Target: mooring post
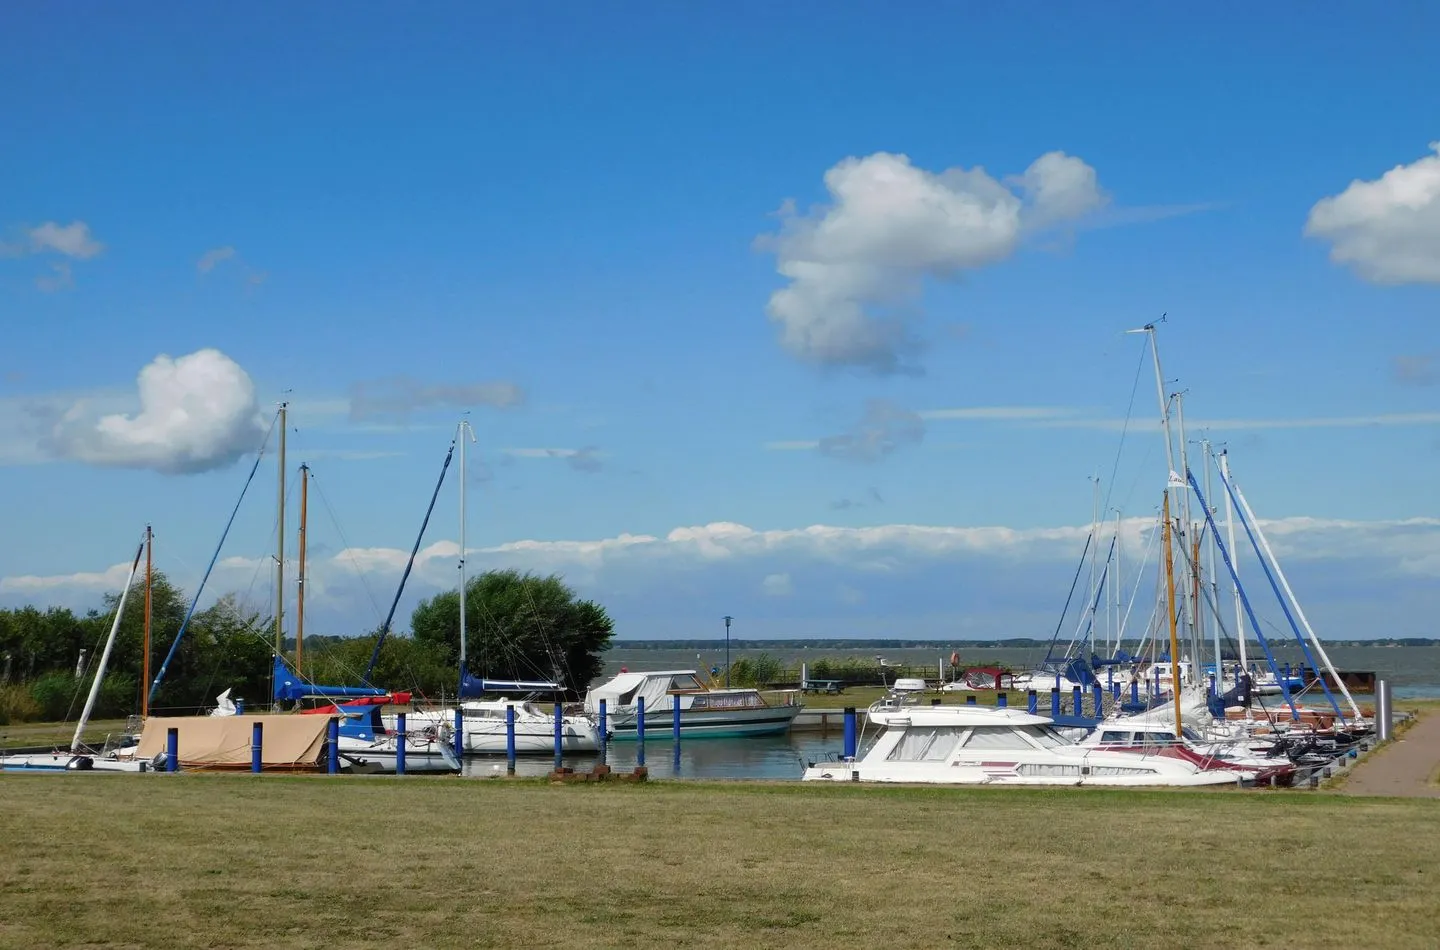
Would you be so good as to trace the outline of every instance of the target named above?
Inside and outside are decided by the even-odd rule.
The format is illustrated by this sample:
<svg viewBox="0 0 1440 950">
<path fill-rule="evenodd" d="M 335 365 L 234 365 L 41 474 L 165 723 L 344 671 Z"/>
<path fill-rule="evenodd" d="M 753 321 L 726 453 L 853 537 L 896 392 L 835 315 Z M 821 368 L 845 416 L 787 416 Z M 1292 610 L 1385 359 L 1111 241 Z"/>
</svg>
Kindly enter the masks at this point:
<svg viewBox="0 0 1440 950">
<path fill-rule="evenodd" d="M 1027 691 L 1027 712 L 1033 715 L 1038 714 L 1038 695 L 1036 691 L 1032 689 Z"/>
<path fill-rule="evenodd" d="M 856 754 L 857 745 L 856 712 L 855 707 L 844 707 L 844 738 L 843 755 L 846 760 L 853 760 Z"/>
<path fill-rule="evenodd" d="M 637 751 L 637 767 L 643 767 L 645 763 L 645 705 L 644 696 L 636 697 L 636 729 Z"/>
<path fill-rule="evenodd" d="M 563 706 L 557 697 L 554 708 L 553 734 L 555 767 L 557 770 L 563 766 Z"/>
<path fill-rule="evenodd" d="M 1008 694 L 1003 691 L 998 691 L 995 698 L 995 706 L 998 708 L 1004 708 L 1008 706 Z"/>
<path fill-rule="evenodd" d="M 506 744 L 507 774 L 514 775 L 516 767 L 515 707 L 513 703 L 506 705 Z"/>
<path fill-rule="evenodd" d="M 396 775 L 405 775 L 407 746 L 408 738 L 406 720 L 406 713 L 402 712 L 396 715 Z"/>
<path fill-rule="evenodd" d="M 464 754 L 465 740 L 463 724 L 463 711 L 457 697 L 457 704 L 454 715 L 454 725 L 453 739 L 454 753 L 457 759 L 461 759 Z"/>
<path fill-rule="evenodd" d="M 1217 683 L 1216 676 L 1213 672 L 1208 675 L 1208 686 L 1209 696 L 1213 698 L 1218 695 L 1217 690 Z"/>
<path fill-rule="evenodd" d="M 327 771 L 331 776 L 339 773 L 339 719 L 331 716 L 327 724 Z"/>
<path fill-rule="evenodd" d="M 173 773 L 178 771 L 178 728 L 171 727 L 167 729 L 166 760 L 166 771 Z"/>
<path fill-rule="evenodd" d="M 1052 688 L 1050 692 L 1050 714 L 1052 718 L 1059 715 L 1061 706 L 1060 701 L 1060 690 L 1057 688 Z"/>
<path fill-rule="evenodd" d="M 973 694 L 968 694 L 965 701 L 967 705 L 977 705 L 978 701 L 976 696 Z"/>
<path fill-rule="evenodd" d="M 252 744 L 251 749 L 252 755 L 251 770 L 253 774 L 262 772 L 263 756 L 262 750 L 263 742 L 263 724 L 257 720 L 252 727 Z"/>
<path fill-rule="evenodd" d="M 234 701 L 235 709 L 235 715 L 243 715 L 245 708 L 245 702 L 243 698 L 238 698 Z"/>
<path fill-rule="evenodd" d="M 674 744 L 678 747 L 681 740 L 681 716 L 682 710 L 680 697 L 677 695 L 672 697 L 673 701 L 672 710 L 672 732 Z"/>
<path fill-rule="evenodd" d="M 1132 678 L 1130 685 L 1130 694 L 1132 703 L 1138 706 L 1139 686 L 1139 680 Z"/>
<path fill-rule="evenodd" d="M 1376 682 L 1375 703 L 1375 725 L 1378 739 L 1382 742 L 1387 741 L 1392 737 L 1393 721 L 1391 702 L 1391 685 L 1387 679 L 1381 679 Z"/>
<path fill-rule="evenodd" d="M 598 738 L 601 754 L 602 762 L 608 742 L 608 705 L 606 699 L 602 698 L 599 700 L 598 715 L 598 728 L 599 734 Z"/>
<path fill-rule="evenodd" d="M 1082 687 L 1078 685 L 1072 688 L 1073 715 L 1078 716 L 1083 715 L 1083 700 Z"/>
<path fill-rule="evenodd" d="M 1103 711 L 1103 692 L 1102 685 L 1097 681 L 1092 684 L 1092 695 L 1094 710 L 1094 716 L 1098 719 L 1102 717 Z"/>
</svg>

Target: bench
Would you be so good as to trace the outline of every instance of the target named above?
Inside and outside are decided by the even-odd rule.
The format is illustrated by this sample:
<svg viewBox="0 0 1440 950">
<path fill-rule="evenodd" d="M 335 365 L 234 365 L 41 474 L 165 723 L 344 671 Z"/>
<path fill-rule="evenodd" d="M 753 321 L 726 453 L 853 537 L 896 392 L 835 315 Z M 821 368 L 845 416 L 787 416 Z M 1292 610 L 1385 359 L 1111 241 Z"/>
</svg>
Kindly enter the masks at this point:
<svg viewBox="0 0 1440 950">
<path fill-rule="evenodd" d="M 818 680 L 810 679 L 802 682 L 801 687 L 802 693 L 822 693 L 836 696 L 844 691 L 844 681 L 834 680 Z"/>
</svg>

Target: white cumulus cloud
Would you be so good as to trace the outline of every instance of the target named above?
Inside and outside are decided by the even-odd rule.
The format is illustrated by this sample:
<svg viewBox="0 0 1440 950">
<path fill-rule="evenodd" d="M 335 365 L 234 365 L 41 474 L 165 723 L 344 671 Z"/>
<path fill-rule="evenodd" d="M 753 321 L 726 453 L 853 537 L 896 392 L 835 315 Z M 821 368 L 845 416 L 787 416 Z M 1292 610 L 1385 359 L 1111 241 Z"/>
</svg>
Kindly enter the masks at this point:
<svg viewBox="0 0 1440 950">
<path fill-rule="evenodd" d="M 45 447 L 56 456 L 95 465 L 151 469 L 166 473 L 194 473 L 222 467 L 257 449 L 263 432 L 253 383 L 245 370 L 219 350 L 207 348 L 175 359 L 161 354 L 140 371 L 137 384 L 138 412 L 96 415 L 85 400 L 78 401 L 54 419 L 44 440 Z"/>
<path fill-rule="evenodd" d="M 800 215 L 789 202 L 782 208 L 780 232 L 760 238 L 758 246 L 775 252 L 778 272 L 791 282 L 770 296 L 769 317 L 780 328 L 782 345 L 797 357 L 816 364 L 859 367 L 883 373 L 908 369 L 919 346 L 912 323 L 900 306 L 919 295 L 924 278 L 949 279 L 1010 257 L 1027 232 L 1077 220 L 1107 203 L 1093 167 L 1060 151 L 1041 155 L 1024 173 L 1001 182 L 981 168 L 951 168 L 937 173 L 913 166 L 906 155 L 881 152 L 861 158 L 849 157 L 827 171 L 824 178 L 831 202 Z"/>
<path fill-rule="evenodd" d="M 1407 165 L 1398 165 L 1373 181 L 1354 180 L 1342 193 L 1321 199 L 1310 210 L 1304 234 L 1331 242 L 1330 260 L 1352 267 L 1362 278 L 1379 284 L 1440 283 L 1440 141 L 1429 146 L 1436 152 Z"/>
</svg>

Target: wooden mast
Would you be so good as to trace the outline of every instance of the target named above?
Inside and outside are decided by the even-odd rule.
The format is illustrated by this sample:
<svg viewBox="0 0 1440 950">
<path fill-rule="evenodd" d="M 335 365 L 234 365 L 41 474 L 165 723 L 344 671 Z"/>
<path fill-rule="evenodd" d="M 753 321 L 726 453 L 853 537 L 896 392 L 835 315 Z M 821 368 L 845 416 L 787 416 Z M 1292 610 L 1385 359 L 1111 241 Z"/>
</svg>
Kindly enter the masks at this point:
<svg viewBox="0 0 1440 950">
<path fill-rule="evenodd" d="M 303 463 L 300 467 L 301 480 L 298 568 L 297 623 L 297 638 L 295 658 L 297 676 L 301 674 L 304 618 L 304 603 L 306 568 L 307 532 L 308 467 Z"/>
<path fill-rule="evenodd" d="M 145 540 L 146 554 L 146 571 L 142 658 L 141 717 L 148 717 L 148 689 L 150 678 L 151 632 L 152 618 L 152 558 L 153 536 L 151 526 L 147 524 Z"/>
<path fill-rule="evenodd" d="M 1177 742 L 1180 738 L 1182 726 L 1180 683 L 1178 660 L 1177 610 L 1173 569 L 1173 549 L 1171 540 L 1170 500 L 1168 488 L 1164 497 L 1163 507 L 1166 591 L 1167 607 L 1169 622 L 1169 637 L 1172 677 L 1171 682 L 1175 713 L 1175 730 Z"/>
</svg>

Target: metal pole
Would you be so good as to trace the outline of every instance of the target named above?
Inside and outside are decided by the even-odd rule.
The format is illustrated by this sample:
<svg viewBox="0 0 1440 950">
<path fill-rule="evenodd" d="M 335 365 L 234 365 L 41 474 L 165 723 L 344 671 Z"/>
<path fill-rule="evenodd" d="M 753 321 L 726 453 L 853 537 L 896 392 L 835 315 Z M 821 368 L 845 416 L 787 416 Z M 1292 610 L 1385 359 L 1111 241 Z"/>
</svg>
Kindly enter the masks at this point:
<svg viewBox="0 0 1440 950">
<path fill-rule="evenodd" d="M 170 726 L 167 730 L 166 759 L 166 771 L 173 773 L 179 771 L 178 746 L 178 728 Z"/>
<path fill-rule="evenodd" d="M 508 774 L 514 775 L 516 765 L 515 716 L 515 708 L 513 704 L 506 704 L 506 746 L 507 768 Z"/>
<path fill-rule="evenodd" d="M 645 702 L 643 696 L 636 698 L 637 717 L 636 722 L 637 757 L 637 766 L 643 767 L 645 763 Z"/>
<path fill-rule="evenodd" d="M 725 624 L 726 632 L 726 666 L 724 682 L 725 687 L 729 689 L 730 683 L 730 628 L 733 617 L 727 614 L 723 619 Z"/>
<path fill-rule="evenodd" d="M 285 499 L 286 435 L 287 403 L 281 402 L 279 409 L 278 490 L 277 510 L 278 514 L 276 592 L 276 617 L 274 654 L 279 657 L 283 652 L 284 572 Z"/>
<path fill-rule="evenodd" d="M 561 702 L 557 699 L 554 704 L 554 724 L 553 731 L 555 768 L 559 769 L 563 764 L 563 708 Z"/>
<path fill-rule="evenodd" d="M 1376 685 L 1375 723 L 1378 737 L 1381 742 L 1387 741 L 1392 738 L 1393 724 L 1391 696 L 1391 685 L 1388 680 L 1380 679 Z"/>
<path fill-rule="evenodd" d="M 257 720 L 252 727 L 252 756 L 251 769 L 252 773 L 261 773 L 263 765 L 263 724 Z"/>
<path fill-rule="evenodd" d="M 295 659 L 295 667 L 297 675 L 302 676 L 302 662 L 304 619 L 304 602 L 306 571 L 307 537 L 308 473 L 308 465 L 302 464 L 299 470 L 301 478 L 300 517 L 299 526 L 298 551 L 297 607 L 296 620 L 297 628 Z"/>
<path fill-rule="evenodd" d="M 848 761 L 853 761 L 857 748 L 857 732 L 856 707 L 844 707 L 844 758 Z"/>
<path fill-rule="evenodd" d="M 332 775 L 339 773 L 339 718 L 331 717 L 327 725 L 327 772 Z"/>
</svg>

